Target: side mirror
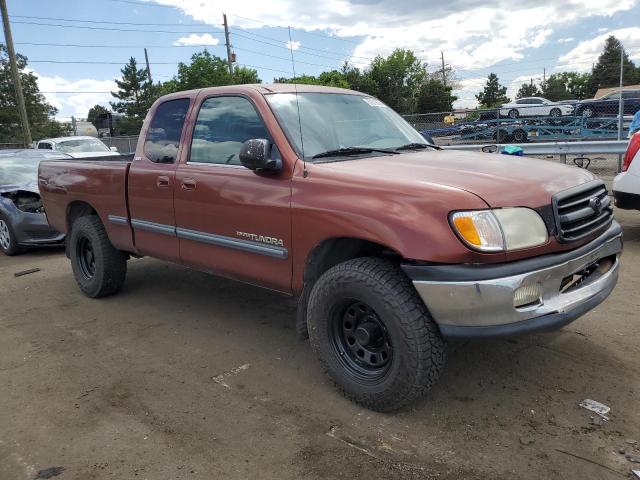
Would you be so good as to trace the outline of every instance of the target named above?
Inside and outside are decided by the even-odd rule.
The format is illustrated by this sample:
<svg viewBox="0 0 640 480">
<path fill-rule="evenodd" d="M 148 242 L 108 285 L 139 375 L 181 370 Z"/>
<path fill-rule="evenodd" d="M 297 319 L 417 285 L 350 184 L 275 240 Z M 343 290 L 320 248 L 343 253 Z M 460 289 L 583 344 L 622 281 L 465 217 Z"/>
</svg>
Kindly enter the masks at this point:
<svg viewBox="0 0 640 480">
<path fill-rule="evenodd" d="M 111 150 L 109 151 L 118 152 L 118 150 L 116 146 L 112 146 L 108 148 Z"/>
<path fill-rule="evenodd" d="M 282 161 L 279 159 L 274 159 L 270 158 L 271 150 L 271 146 L 268 139 L 251 139 L 244 142 L 239 153 L 239 160 L 243 166 L 258 173 L 266 173 L 264 172 L 274 173 L 280 171 L 282 167 Z"/>
</svg>

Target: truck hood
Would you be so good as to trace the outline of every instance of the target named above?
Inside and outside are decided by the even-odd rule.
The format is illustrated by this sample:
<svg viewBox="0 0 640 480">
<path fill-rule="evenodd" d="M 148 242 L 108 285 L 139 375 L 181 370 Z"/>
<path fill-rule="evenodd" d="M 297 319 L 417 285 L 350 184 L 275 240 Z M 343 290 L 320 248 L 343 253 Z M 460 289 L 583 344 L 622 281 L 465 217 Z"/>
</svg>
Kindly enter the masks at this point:
<svg viewBox="0 0 640 480">
<path fill-rule="evenodd" d="M 313 166 L 330 169 L 337 173 L 362 177 L 366 176 L 372 182 L 391 182 L 405 186 L 409 190 L 419 193 L 421 185 L 453 187 L 473 193 L 481 198 L 491 207 L 526 206 L 533 208 L 548 205 L 551 201 L 551 196 L 563 190 L 593 180 L 596 176 L 583 169 L 540 159 L 483 153 L 446 150 L 440 151 L 422 151 L 367 158 L 353 158 L 343 161 L 320 164 Z"/>
</svg>

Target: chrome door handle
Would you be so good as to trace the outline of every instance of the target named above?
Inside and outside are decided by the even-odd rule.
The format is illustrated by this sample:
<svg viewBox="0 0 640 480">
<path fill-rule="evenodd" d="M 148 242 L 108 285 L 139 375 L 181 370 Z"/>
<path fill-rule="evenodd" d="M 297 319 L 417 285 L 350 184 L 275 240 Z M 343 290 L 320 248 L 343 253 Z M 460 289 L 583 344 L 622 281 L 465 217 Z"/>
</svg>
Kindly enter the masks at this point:
<svg viewBox="0 0 640 480">
<path fill-rule="evenodd" d="M 170 183 L 170 181 L 169 177 L 165 176 L 159 176 L 157 179 L 157 186 L 160 188 L 164 188 L 169 187 Z"/>
<path fill-rule="evenodd" d="M 196 182 L 194 179 L 186 178 L 184 180 L 183 178 L 181 185 L 183 190 L 195 190 L 196 186 Z"/>
</svg>

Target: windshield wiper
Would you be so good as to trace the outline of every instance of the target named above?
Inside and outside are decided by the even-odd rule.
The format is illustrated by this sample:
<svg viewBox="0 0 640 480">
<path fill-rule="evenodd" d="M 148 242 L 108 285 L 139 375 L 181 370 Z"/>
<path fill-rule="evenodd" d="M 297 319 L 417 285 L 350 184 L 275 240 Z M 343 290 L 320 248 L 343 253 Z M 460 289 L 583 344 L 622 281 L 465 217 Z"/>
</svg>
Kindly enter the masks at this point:
<svg viewBox="0 0 640 480">
<path fill-rule="evenodd" d="M 365 147 L 346 147 L 337 149 L 329 150 L 315 155 L 311 158 L 313 159 L 340 156 L 345 156 L 363 154 L 375 152 L 385 153 L 390 154 L 397 154 L 396 150 L 381 149 Z"/>
<path fill-rule="evenodd" d="M 418 150 L 422 149 L 431 148 L 438 150 L 441 150 L 442 148 L 436 145 L 431 144 L 427 143 L 410 143 L 396 148 L 395 150 L 399 151 L 402 150 Z"/>
</svg>

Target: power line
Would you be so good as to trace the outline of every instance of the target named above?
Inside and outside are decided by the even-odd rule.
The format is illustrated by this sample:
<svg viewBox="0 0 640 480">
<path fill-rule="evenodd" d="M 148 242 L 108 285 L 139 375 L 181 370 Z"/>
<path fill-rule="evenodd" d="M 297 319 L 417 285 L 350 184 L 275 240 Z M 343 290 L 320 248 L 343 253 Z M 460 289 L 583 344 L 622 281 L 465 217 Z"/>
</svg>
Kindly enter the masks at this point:
<svg viewBox="0 0 640 480">
<path fill-rule="evenodd" d="M 112 21 L 106 21 L 83 19 L 79 19 L 52 17 L 45 17 L 21 15 L 11 15 L 11 18 L 19 18 L 39 20 L 48 20 L 55 21 L 74 22 L 103 24 L 150 26 L 175 26 L 192 27 L 196 26 L 206 28 L 209 24 L 197 23 L 192 23 L 188 24 L 182 23 L 142 23 L 119 21 L 116 22 Z"/>
<path fill-rule="evenodd" d="M 212 33 L 224 33 L 220 30 L 212 30 L 193 32 L 195 31 L 156 30 L 125 29 L 91 26 L 68 25 L 38 22 L 20 21 L 13 21 L 12 24 L 22 24 L 54 27 L 91 30 L 97 30 L 114 31 L 127 32 L 150 33 L 171 33 L 186 34 L 193 33 L 197 34 Z"/>
<path fill-rule="evenodd" d="M 128 63 L 128 61 L 121 62 L 105 61 L 70 61 L 48 60 L 29 60 L 29 63 L 41 63 L 64 64 L 91 64 L 102 65 L 100 64 L 109 65 L 124 65 Z M 182 62 L 150 62 L 151 65 L 177 65 Z"/>
<path fill-rule="evenodd" d="M 212 47 L 222 47 L 225 45 L 217 44 L 213 45 L 209 44 L 175 45 L 167 45 L 163 46 L 159 45 L 94 45 L 72 44 L 42 43 L 30 42 L 15 42 L 16 45 L 44 46 L 59 47 L 95 48 L 123 48 L 127 49 L 136 48 L 155 48 L 159 49 L 174 48 Z"/>
</svg>

